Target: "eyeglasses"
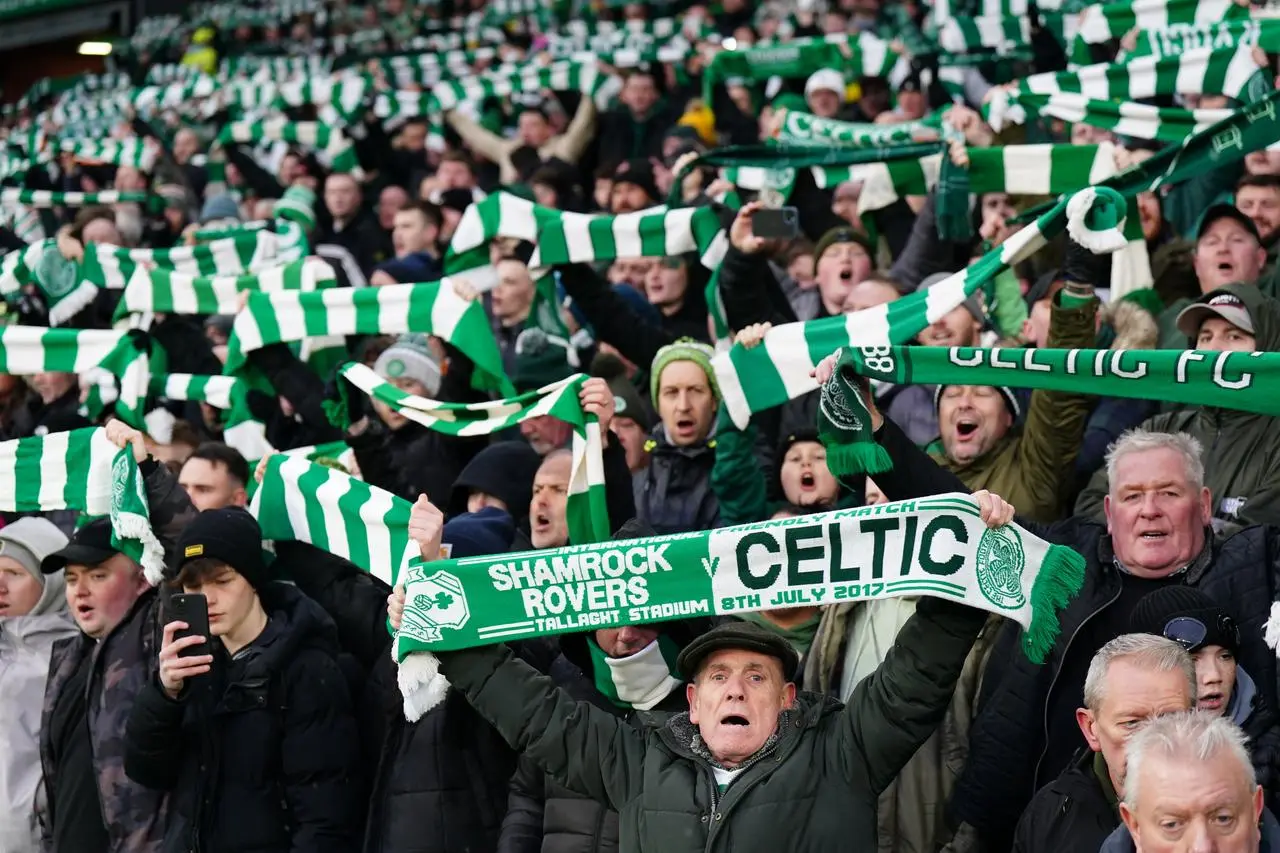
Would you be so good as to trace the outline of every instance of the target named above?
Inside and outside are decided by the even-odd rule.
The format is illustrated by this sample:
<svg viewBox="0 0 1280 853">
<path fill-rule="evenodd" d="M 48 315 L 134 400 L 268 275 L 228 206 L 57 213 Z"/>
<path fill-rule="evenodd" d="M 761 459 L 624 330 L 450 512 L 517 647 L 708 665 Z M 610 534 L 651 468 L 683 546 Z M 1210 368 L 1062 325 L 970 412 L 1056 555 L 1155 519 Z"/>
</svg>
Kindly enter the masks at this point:
<svg viewBox="0 0 1280 853">
<path fill-rule="evenodd" d="M 1192 652 L 1204 645 L 1209 635 L 1209 627 L 1202 621 L 1193 617 L 1175 617 L 1166 623 L 1162 632 L 1164 637 L 1173 641 L 1181 646 L 1188 652 Z M 1236 647 L 1239 643 L 1239 631 L 1233 619 L 1225 615 L 1219 617 L 1217 626 L 1220 637 L 1228 640 Z"/>
</svg>

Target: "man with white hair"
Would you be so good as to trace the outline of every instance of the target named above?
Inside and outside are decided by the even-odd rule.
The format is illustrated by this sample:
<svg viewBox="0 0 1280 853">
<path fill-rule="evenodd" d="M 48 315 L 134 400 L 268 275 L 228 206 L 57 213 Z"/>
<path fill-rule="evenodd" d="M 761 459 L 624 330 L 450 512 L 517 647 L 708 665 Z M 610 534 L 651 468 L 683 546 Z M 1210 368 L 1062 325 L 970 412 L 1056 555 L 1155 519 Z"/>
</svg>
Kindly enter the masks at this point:
<svg viewBox="0 0 1280 853">
<path fill-rule="evenodd" d="M 1194 665 L 1189 653 L 1174 641 L 1153 634 L 1124 634 L 1110 641 L 1092 658 L 1085 681 L 1083 707 L 1076 709 L 1076 720 L 1089 748 L 1079 752 L 1069 769 L 1037 793 L 1017 826 L 1013 853 L 1050 853 L 1061 849 L 1096 850 L 1120 822 L 1118 799 L 1125 792 L 1126 746 L 1141 724 L 1160 715 L 1187 711 L 1195 706 L 1196 682 Z"/>
<path fill-rule="evenodd" d="M 1130 741 L 1127 756 L 1127 786 L 1119 809 L 1124 823 L 1105 843 L 1099 853 L 1202 853 L 1278 853 L 1280 849 L 1280 824 L 1264 806 L 1263 789 L 1256 783 L 1242 730 L 1221 716 L 1200 710 L 1162 717 L 1146 725 Z"/>
<path fill-rule="evenodd" d="M 1044 665 L 1035 665 L 1012 651 L 1016 631 L 1005 632 L 1009 653 L 994 652 L 985 679 L 996 686 L 970 731 L 970 754 L 950 805 L 953 821 L 994 849 L 1009 849 L 1017 820 L 1036 791 L 1067 768 L 1083 740 L 1075 711 L 1081 707 L 1089 661 L 1108 641 L 1127 631 L 1131 609 L 1146 594 L 1167 585 L 1184 584 L 1200 588 L 1249 627 L 1266 623 L 1271 601 L 1271 579 L 1280 564 L 1280 540 L 1274 528 L 1251 527 L 1220 543 L 1212 537 L 1210 492 L 1205 486 L 1200 443 L 1189 435 L 1135 429 L 1124 434 L 1107 453 L 1109 491 L 1103 502 L 1104 522 L 1079 515 L 1049 526 L 1022 521 L 1036 536 L 1073 548 L 1087 559 L 1083 587 L 1061 614 L 1061 632 Z M 886 497 L 895 501 L 968 490 L 956 476 L 940 468 L 891 421 L 881 416 L 869 392 L 864 392 L 876 440 L 893 461 L 893 469 L 875 476 Z M 1261 630 L 1254 629 L 1243 638 L 1239 663 L 1251 672 L 1274 673 L 1274 652 L 1264 644 Z M 1275 675 L 1258 680 L 1262 697 L 1274 707 L 1277 693 Z M 830 377 L 835 363 L 824 360 L 816 374 L 820 382 Z"/>
</svg>

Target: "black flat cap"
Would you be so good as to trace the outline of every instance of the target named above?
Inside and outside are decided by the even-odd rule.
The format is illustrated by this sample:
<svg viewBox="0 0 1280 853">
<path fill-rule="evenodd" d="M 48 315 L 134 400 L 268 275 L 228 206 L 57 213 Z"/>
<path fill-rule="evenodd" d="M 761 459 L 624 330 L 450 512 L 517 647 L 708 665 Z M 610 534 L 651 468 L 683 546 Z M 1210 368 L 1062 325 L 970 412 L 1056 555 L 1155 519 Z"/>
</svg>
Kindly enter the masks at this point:
<svg viewBox="0 0 1280 853">
<path fill-rule="evenodd" d="M 739 621 L 731 621 L 722 624 L 696 638 L 681 651 L 677 659 L 677 667 L 682 677 L 687 681 L 693 681 L 703 662 L 709 655 L 717 651 L 729 649 L 755 652 L 773 657 L 781 663 L 784 675 L 788 681 L 794 680 L 799 664 L 799 656 L 790 644 L 783 638 L 754 623 Z"/>
</svg>

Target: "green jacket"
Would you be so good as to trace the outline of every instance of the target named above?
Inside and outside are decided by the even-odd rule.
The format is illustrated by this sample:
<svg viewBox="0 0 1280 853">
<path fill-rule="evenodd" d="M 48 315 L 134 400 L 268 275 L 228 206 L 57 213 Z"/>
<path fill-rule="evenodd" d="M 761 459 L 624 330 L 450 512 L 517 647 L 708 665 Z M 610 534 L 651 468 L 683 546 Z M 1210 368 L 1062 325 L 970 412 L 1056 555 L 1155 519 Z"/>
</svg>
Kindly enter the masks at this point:
<svg viewBox="0 0 1280 853">
<path fill-rule="evenodd" d="M 1223 409 L 1201 407 L 1160 413 L 1142 424 L 1145 429 L 1169 432 L 1187 432 L 1202 443 L 1206 486 L 1210 489 L 1215 525 L 1280 524 L 1280 418 Z M 1280 352 L 1280 302 L 1266 297 L 1254 285 L 1236 284 L 1219 289 L 1236 294 L 1245 304 L 1253 320 L 1258 351 Z M 1107 472 L 1104 468 L 1096 472 L 1077 500 L 1075 512 L 1102 519 L 1104 498 L 1108 492 Z M 1189 341 L 1183 335 L 1178 346 L 1184 349 Z"/>
<path fill-rule="evenodd" d="M 876 849 L 876 799 L 941 722 L 970 649 L 988 617 L 984 612 L 936 599 L 922 599 L 880 668 L 856 687 L 847 706 L 826 697 L 801 692 L 794 709 L 779 717 L 784 726 L 774 747 L 757 756 L 720 796 L 710 763 L 692 750 L 694 729 L 686 713 L 677 714 L 661 729 L 645 733 L 586 703 L 579 703 L 501 645 L 440 654 L 441 672 L 508 741 L 558 780 L 606 804 L 619 813 L 621 853 L 827 853 Z"/>
<path fill-rule="evenodd" d="M 1017 508 L 1021 516 L 1043 523 L 1051 523 L 1060 519 L 1068 508 L 1066 491 L 1073 485 L 1075 459 L 1083 437 L 1085 424 L 1092 407 L 1092 398 L 1084 395 L 1042 390 L 1033 391 L 1021 432 L 1012 431 L 985 455 L 960 466 L 940 453 L 933 454 L 936 463 L 955 474 L 971 491 L 986 489 L 1000 496 Z M 1068 309 L 1053 303 L 1048 344 L 1050 348 L 1086 349 L 1095 345 L 1097 300 L 1084 306 Z"/>
</svg>

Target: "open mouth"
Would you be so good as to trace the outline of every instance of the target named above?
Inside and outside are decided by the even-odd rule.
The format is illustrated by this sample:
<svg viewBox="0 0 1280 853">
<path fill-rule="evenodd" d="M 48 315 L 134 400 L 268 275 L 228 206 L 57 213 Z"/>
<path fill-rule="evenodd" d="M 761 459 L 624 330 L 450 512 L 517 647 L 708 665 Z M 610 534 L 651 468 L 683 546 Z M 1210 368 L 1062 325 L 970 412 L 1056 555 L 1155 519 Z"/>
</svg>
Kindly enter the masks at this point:
<svg viewBox="0 0 1280 853">
<path fill-rule="evenodd" d="M 810 489 L 816 486 L 816 479 L 811 472 L 805 472 L 801 474 L 800 484 L 802 489 Z"/>
<path fill-rule="evenodd" d="M 1222 262 L 1217 265 L 1217 269 L 1222 273 L 1229 275 L 1234 273 L 1234 264 L 1230 262 Z"/>
<path fill-rule="evenodd" d="M 748 720 L 744 716 L 738 715 L 729 715 L 721 719 L 721 725 L 730 726 L 737 726 L 746 727 L 750 725 Z"/>
<path fill-rule="evenodd" d="M 1154 531 L 1148 531 L 1140 534 L 1139 538 L 1144 541 L 1154 542 L 1155 541 L 1160 541 L 1167 537 L 1166 532 Z"/>
<path fill-rule="evenodd" d="M 1223 703 L 1223 696 L 1219 693 L 1212 693 L 1201 696 L 1198 701 L 1199 708 L 1215 708 L 1220 707 Z"/>
<path fill-rule="evenodd" d="M 677 431 L 682 432 L 692 431 L 695 427 L 695 423 L 693 419 L 685 418 L 677 419 L 676 424 Z"/>
<path fill-rule="evenodd" d="M 78 616 L 85 618 L 93 614 L 96 609 L 91 606 L 82 604 L 76 606 L 75 611 Z"/>
<path fill-rule="evenodd" d="M 970 420 L 962 420 L 957 423 L 956 428 L 958 437 L 962 440 L 967 440 L 975 435 L 978 429 L 978 424 Z"/>
<path fill-rule="evenodd" d="M 534 515 L 534 522 L 535 526 L 541 528 L 549 526 L 551 522 L 550 517 L 545 514 L 539 513 Z"/>
<path fill-rule="evenodd" d="M 850 268 L 844 268 L 839 273 L 839 277 L 842 282 L 850 282 L 853 277 L 853 270 Z"/>
</svg>

